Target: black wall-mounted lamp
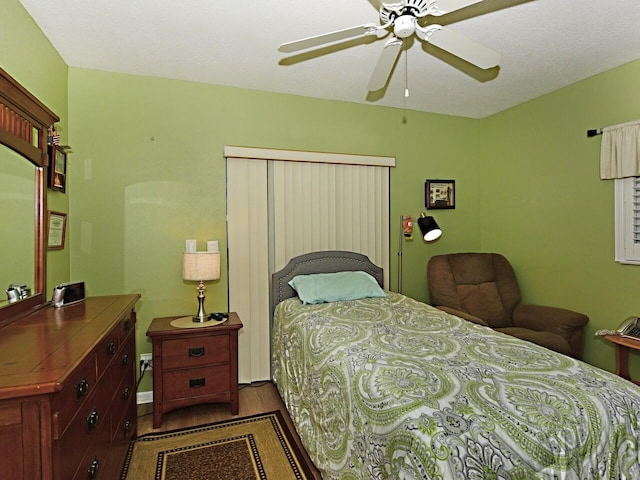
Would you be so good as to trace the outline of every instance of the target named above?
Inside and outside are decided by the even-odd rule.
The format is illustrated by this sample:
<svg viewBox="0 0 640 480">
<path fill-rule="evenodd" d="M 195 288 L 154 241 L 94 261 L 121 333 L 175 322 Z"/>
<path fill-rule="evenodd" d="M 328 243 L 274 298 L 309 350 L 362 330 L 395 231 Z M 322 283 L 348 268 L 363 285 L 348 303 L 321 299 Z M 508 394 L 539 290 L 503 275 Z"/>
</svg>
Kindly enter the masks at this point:
<svg viewBox="0 0 640 480">
<path fill-rule="evenodd" d="M 441 236 L 442 232 L 436 221 L 433 216 L 427 216 L 424 212 L 420 214 L 418 221 L 419 227 L 425 241 L 429 242 L 433 241 L 437 239 Z"/>
<path fill-rule="evenodd" d="M 402 267 L 403 243 L 404 239 L 412 239 L 412 226 L 411 217 L 402 215 L 400 222 L 400 232 L 398 256 L 398 293 L 402 293 Z M 433 216 L 427 216 L 423 211 L 418 218 L 418 224 L 423 238 L 425 242 L 431 242 L 438 239 L 442 235 L 442 231 Z"/>
</svg>

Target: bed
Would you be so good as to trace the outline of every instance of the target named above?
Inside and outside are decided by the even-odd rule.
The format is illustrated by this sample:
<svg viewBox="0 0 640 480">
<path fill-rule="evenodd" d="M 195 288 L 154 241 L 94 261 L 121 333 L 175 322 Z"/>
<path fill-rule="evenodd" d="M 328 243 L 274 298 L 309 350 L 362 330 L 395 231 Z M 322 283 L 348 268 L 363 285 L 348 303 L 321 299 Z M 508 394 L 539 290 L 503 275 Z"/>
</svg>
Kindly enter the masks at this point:
<svg viewBox="0 0 640 480">
<path fill-rule="evenodd" d="M 640 479 L 640 388 L 612 374 L 531 343 L 471 323 L 392 291 L 382 296 L 315 304 L 303 304 L 289 283 L 295 276 L 364 270 L 382 286 L 382 271 L 364 256 L 350 252 L 329 251 L 298 256 L 272 278 L 271 301 L 273 309 L 272 340 L 272 376 L 307 451 L 325 479 Z"/>
</svg>

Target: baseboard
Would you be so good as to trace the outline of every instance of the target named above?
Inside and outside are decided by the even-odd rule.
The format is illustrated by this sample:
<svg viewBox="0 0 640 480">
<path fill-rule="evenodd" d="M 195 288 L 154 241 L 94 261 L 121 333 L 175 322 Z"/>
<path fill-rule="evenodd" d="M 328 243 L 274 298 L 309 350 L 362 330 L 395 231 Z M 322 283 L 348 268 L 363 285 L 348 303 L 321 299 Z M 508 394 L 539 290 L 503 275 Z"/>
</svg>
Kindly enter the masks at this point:
<svg viewBox="0 0 640 480">
<path fill-rule="evenodd" d="M 138 405 L 142 404 L 151 403 L 153 402 L 153 391 L 145 391 L 141 392 L 137 392 L 137 403 Z"/>
</svg>

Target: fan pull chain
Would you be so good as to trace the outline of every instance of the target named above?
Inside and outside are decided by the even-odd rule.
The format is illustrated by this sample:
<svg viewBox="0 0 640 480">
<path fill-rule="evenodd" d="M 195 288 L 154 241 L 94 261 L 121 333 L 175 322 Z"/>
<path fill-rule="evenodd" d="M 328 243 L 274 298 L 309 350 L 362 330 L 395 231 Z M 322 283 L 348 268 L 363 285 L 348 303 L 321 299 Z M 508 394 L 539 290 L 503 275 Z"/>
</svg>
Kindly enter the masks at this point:
<svg viewBox="0 0 640 480">
<path fill-rule="evenodd" d="M 407 98 L 409 97 L 408 76 L 408 50 L 406 37 L 403 41 L 405 49 L 405 88 L 404 97 Z"/>
</svg>

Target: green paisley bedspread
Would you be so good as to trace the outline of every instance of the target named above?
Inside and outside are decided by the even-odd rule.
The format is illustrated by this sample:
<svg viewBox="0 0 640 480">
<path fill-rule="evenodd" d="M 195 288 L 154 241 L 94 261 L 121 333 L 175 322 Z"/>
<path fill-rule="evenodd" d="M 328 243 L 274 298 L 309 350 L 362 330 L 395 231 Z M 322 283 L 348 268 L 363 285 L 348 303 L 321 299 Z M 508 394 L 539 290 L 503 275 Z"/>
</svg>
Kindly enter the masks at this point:
<svg viewBox="0 0 640 480">
<path fill-rule="evenodd" d="M 305 447 L 325 479 L 640 479 L 640 388 L 610 373 L 530 343 L 473 324 L 391 291 L 387 297 L 305 306 L 296 298 L 285 300 L 275 310 L 272 347 L 274 379 Z"/>
</svg>

